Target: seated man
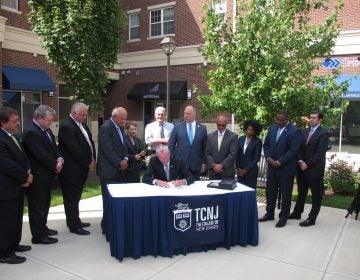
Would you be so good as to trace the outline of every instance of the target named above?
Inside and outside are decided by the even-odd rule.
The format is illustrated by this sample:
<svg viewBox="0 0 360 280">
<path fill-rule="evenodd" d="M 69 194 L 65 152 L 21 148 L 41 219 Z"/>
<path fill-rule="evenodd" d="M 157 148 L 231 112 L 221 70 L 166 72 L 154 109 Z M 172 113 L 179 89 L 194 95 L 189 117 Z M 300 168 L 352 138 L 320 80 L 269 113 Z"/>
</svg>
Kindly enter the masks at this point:
<svg viewBox="0 0 360 280">
<path fill-rule="evenodd" d="M 163 145 L 158 145 L 156 149 L 156 155 L 151 158 L 148 166 L 144 174 L 143 178 L 143 182 L 148 184 L 157 185 L 163 187 L 169 187 L 173 186 L 178 187 L 184 185 L 188 185 L 194 182 L 194 177 L 189 173 L 188 169 L 184 166 L 180 160 L 170 158 L 170 153 L 167 146 Z"/>
</svg>

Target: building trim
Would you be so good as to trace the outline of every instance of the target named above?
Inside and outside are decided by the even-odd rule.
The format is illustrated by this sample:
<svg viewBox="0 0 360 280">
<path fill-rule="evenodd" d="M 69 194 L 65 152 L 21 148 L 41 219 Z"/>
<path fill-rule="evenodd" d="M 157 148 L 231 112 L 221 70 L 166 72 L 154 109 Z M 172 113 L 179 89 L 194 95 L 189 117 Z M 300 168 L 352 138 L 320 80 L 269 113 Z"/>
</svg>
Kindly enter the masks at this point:
<svg viewBox="0 0 360 280">
<path fill-rule="evenodd" d="M 336 39 L 335 46 L 332 53 L 334 55 L 342 55 L 359 54 L 360 52 L 360 30 L 348 30 L 346 31 L 341 31 L 338 38 Z"/>
<path fill-rule="evenodd" d="M 141 8 L 136 9 L 128 10 L 127 12 L 128 16 L 130 14 L 136 13 L 140 13 L 141 12 Z"/>
<path fill-rule="evenodd" d="M 7 18 L 0 16 L 0 43 L 3 43 L 5 39 L 5 34 L 6 30 L 5 32 Z"/>
<path fill-rule="evenodd" d="M 148 5 L 147 10 L 152 10 L 164 8 L 172 6 L 175 6 L 176 5 L 176 1 L 171 1 L 173 2 L 169 2 L 161 4 L 149 6 Z"/>
</svg>

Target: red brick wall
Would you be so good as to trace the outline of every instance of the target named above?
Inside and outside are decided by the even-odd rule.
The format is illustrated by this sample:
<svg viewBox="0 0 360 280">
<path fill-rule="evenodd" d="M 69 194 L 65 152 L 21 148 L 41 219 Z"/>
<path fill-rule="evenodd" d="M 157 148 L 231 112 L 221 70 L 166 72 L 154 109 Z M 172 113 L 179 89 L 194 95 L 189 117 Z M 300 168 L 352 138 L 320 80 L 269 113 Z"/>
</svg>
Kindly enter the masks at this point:
<svg viewBox="0 0 360 280">
<path fill-rule="evenodd" d="M 9 26 L 17 27 L 22 29 L 31 30 L 31 27 L 27 19 L 27 16 L 30 11 L 27 0 L 18 0 L 19 4 L 19 9 L 20 13 L 12 12 L 13 11 L 8 11 L 4 9 L 0 9 L 0 15 L 6 18 L 7 18 L 7 20 L 6 24 Z"/>
</svg>

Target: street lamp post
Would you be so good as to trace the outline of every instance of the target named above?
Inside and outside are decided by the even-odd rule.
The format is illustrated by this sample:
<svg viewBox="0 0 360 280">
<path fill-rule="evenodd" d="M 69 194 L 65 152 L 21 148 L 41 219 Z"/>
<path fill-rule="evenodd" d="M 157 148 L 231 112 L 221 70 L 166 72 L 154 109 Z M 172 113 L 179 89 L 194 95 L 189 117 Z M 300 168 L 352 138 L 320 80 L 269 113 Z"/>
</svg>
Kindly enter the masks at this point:
<svg viewBox="0 0 360 280">
<path fill-rule="evenodd" d="M 170 86 L 169 75 L 170 61 L 170 57 L 173 53 L 177 45 L 175 41 L 169 36 L 165 37 L 164 37 L 160 44 L 162 48 L 163 53 L 167 56 L 167 63 L 166 82 L 166 108 L 167 120 L 171 119 L 170 118 Z"/>
</svg>

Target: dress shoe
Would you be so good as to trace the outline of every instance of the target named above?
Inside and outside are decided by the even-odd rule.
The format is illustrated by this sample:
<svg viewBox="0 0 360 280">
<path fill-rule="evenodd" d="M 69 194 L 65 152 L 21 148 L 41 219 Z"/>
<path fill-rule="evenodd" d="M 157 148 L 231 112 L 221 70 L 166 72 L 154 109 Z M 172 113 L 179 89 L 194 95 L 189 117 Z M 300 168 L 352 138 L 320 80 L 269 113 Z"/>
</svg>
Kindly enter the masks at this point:
<svg viewBox="0 0 360 280">
<path fill-rule="evenodd" d="M 17 252 L 23 252 L 30 251 L 32 249 L 31 246 L 27 245 L 21 245 L 19 244 L 17 248 L 14 250 Z"/>
<path fill-rule="evenodd" d="M 308 219 L 305 220 L 299 223 L 299 225 L 303 227 L 307 227 L 310 226 L 315 225 L 315 221 L 312 220 L 308 218 Z"/>
<path fill-rule="evenodd" d="M 53 236 L 58 234 L 58 231 L 56 230 L 47 228 L 45 232 L 46 235 L 49 236 Z"/>
<path fill-rule="evenodd" d="M 80 227 L 84 228 L 85 227 L 90 227 L 90 223 L 82 222 L 81 221 Z"/>
<path fill-rule="evenodd" d="M 25 257 L 21 257 L 14 254 L 15 255 L 13 255 L 9 257 L 0 257 L 0 263 L 14 264 L 18 264 L 22 263 L 26 261 L 26 258 Z"/>
<path fill-rule="evenodd" d="M 47 237 L 49 236 L 45 236 L 40 238 L 37 237 L 33 237 L 32 239 L 32 243 L 35 244 L 45 244 L 45 245 L 49 244 L 53 244 L 58 242 L 58 239 L 57 238 Z"/>
<path fill-rule="evenodd" d="M 72 233 L 79 235 L 89 235 L 90 233 L 89 231 L 85 230 L 84 229 L 80 227 L 81 228 L 74 229 L 69 231 Z"/>
<path fill-rule="evenodd" d="M 301 214 L 297 214 L 293 212 L 290 214 L 289 213 L 288 219 L 301 219 Z"/>
<path fill-rule="evenodd" d="M 267 221 L 274 220 L 274 217 L 267 214 L 264 215 L 264 216 L 258 219 L 259 222 L 263 222 Z"/>
<path fill-rule="evenodd" d="M 280 219 L 276 224 L 275 227 L 280 228 L 280 227 L 284 227 L 286 224 L 286 220 L 284 220 Z"/>
</svg>

